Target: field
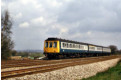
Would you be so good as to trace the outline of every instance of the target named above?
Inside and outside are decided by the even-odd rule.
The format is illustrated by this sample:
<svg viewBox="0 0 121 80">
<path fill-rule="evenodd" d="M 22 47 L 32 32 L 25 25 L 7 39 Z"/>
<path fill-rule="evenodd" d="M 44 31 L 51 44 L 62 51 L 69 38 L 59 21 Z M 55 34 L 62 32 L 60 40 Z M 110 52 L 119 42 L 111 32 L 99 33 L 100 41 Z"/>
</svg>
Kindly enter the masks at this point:
<svg viewBox="0 0 121 80">
<path fill-rule="evenodd" d="M 81 79 L 84 80 L 121 80 L 121 60 L 115 67 L 111 68 L 107 71 L 105 72 L 99 73 L 95 76 L 85 79 Z"/>
</svg>

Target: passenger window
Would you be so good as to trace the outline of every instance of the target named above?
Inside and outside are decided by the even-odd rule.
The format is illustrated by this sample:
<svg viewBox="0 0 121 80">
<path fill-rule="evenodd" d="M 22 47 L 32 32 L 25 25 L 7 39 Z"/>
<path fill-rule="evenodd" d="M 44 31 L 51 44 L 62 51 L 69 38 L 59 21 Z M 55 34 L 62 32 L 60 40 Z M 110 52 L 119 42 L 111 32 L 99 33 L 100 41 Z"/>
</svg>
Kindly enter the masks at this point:
<svg viewBox="0 0 121 80">
<path fill-rule="evenodd" d="M 68 48 L 70 48 L 70 44 L 68 42 Z"/>
<path fill-rule="evenodd" d="M 79 49 L 79 45 L 78 43 L 78 47 Z"/>
<path fill-rule="evenodd" d="M 80 45 L 76 44 L 76 48 L 79 48 L 79 46 Z"/>
<path fill-rule="evenodd" d="M 67 49 L 68 47 L 68 42 L 67 44 Z"/>
<path fill-rule="evenodd" d="M 80 49 L 84 49 L 84 46 L 82 45 L 80 45 Z"/>
<path fill-rule="evenodd" d="M 73 48 L 75 48 L 75 44 L 73 44 Z"/>
<path fill-rule="evenodd" d="M 52 46 L 52 42 L 50 42 L 49 45 L 50 49 Z"/>
<path fill-rule="evenodd" d="M 48 42 L 46 42 L 45 46 L 47 49 L 48 45 Z"/>
<path fill-rule="evenodd" d="M 70 48 L 72 48 L 72 44 L 70 44 Z"/>
<path fill-rule="evenodd" d="M 65 42 L 64 47 L 67 47 L 67 44 Z"/>
<path fill-rule="evenodd" d="M 53 47 L 56 48 L 57 46 L 57 42 L 54 42 L 54 43 Z"/>
<path fill-rule="evenodd" d="M 63 48 L 65 46 L 64 42 L 63 44 Z"/>
<path fill-rule="evenodd" d="M 77 44 L 75 44 L 75 48 L 77 48 Z"/>
</svg>

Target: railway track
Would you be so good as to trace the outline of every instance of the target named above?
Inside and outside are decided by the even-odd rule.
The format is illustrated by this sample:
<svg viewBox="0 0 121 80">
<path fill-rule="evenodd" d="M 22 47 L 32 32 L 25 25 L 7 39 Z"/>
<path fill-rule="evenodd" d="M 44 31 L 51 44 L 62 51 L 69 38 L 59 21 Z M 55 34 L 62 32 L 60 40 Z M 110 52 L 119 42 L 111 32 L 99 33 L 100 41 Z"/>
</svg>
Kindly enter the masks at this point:
<svg viewBox="0 0 121 80">
<path fill-rule="evenodd" d="M 24 65 L 25 63 L 24 64 L 20 63 L 22 64 L 19 68 L 18 64 L 14 64 L 10 66 L 9 65 L 5 66 L 10 68 L 7 68 L 8 69 L 12 69 L 10 70 L 6 70 L 6 67 L 5 69 L 4 67 L 1 71 L 1 72 L 14 70 L 18 70 L 18 68 L 21 69 L 23 69 L 23 67 L 29 68 L 33 68 L 35 66 L 37 67 L 49 65 L 57 64 L 70 63 L 79 61 L 80 62 L 85 60 L 85 61 L 90 59 L 82 58 L 80 59 L 76 60 L 78 59 L 74 60 L 76 59 L 72 60 L 74 59 L 70 60 L 69 60 L 62 62 L 64 61 L 60 61 L 56 60 L 57 61 L 53 60 L 55 61 L 48 63 L 43 63 L 41 64 L 39 63 L 35 65 L 35 64 L 27 63 L 26 64 L 26 65 Z M 93 58 L 89 58 L 92 59 L 96 59 L 96 57 L 91 57 Z M 101 57 L 100 56 L 100 58 L 101 58 Z M 99 58 L 98 57 L 98 59 L 99 59 Z M 20 64 L 19 63 L 19 65 L 20 65 Z M 27 64 L 28 64 L 29 65 L 27 65 Z M 17 66 L 16 67 L 16 65 L 17 65 Z M 34 66 L 33 67 L 33 65 L 34 65 Z"/>
<path fill-rule="evenodd" d="M 112 57 L 103 57 L 97 58 L 93 57 L 95 58 L 91 58 L 85 59 L 86 58 L 80 59 L 77 61 L 74 60 L 70 61 L 70 60 L 66 62 L 57 63 L 59 62 L 55 63 L 54 63 L 43 65 L 32 67 L 27 68 L 23 69 L 13 70 L 9 71 L 5 71 L 1 72 L 1 79 L 3 79 L 13 77 L 21 76 L 29 74 L 37 73 L 41 73 L 50 71 L 58 69 L 67 67 L 72 66 L 85 64 L 89 64 L 90 63 L 102 61 L 115 58 L 117 57 L 110 58 Z"/>
<path fill-rule="evenodd" d="M 2 62 L 1 69 L 2 69 L 16 67 L 24 67 L 28 66 L 37 65 L 50 64 L 54 63 L 67 62 L 72 61 L 70 62 L 74 61 L 79 60 L 79 58 L 75 59 L 69 59 L 63 60 L 65 59 L 61 60 L 49 60 L 51 61 L 47 60 L 34 60 L 30 61 L 32 60 L 28 61 L 30 60 L 25 61 L 21 60 L 23 61 L 14 62 L 6 63 L 3 64 Z M 91 57 L 88 59 L 94 58 L 98 58 L 96 57 Z M 81 61 L 82 60 L 87 58 L 80 58 Z M 103 57 L 107 57 L 108 56 L 103 56 Z M 101 58 L 102 58 L 102 57 L 98 57 Z"/>
<path fill-rule="evenodd" d="M 1 65 L 1 69 L 8 68 L 17 67 L 21 67 L 25 66 L 23 67 L 27 66 L 38 65 L 49 64 L 54 63 L 58 63 L 59 61 L 59 63 L 64 61 L 62 60 L 49 60 L 51 61 L 47 60 L 37 60 L 39 61 L 34 60 L 32 61 L 27 61 L 23 62 L 23 61 L 8 63 L 9 64 L 3 63 L 5 64 Z M 67 60 L 63 62 L 75 61 L 77 59 L 66 59 Z M 81 60 L 85 59 L 86 58 L 81 58 Z M 94 58 L 95 58 L 95 57 L 94 56 Z M 79 58 L 78 57 L 78 59 L 79 59 Z"/>
</svg>

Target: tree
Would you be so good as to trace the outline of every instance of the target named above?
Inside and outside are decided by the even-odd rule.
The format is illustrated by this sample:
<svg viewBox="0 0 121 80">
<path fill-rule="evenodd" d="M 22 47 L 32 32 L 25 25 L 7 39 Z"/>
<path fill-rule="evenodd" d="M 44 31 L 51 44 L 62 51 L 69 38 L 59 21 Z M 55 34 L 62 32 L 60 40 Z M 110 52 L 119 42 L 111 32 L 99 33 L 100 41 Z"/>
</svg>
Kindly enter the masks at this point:
<svg viewBox="0 0 121 80">
<path fill-rule="evenodd" d="M 108 46 L 110 47 L 111 51 L 112 54 L 116 53 L 117 49 L 118 51 L 117 46 L 113 45 Z"/>
<path fill-rule="evenodd" d="M 119 51 L 120 55 L 121 53 L 121 48 Z"/>
<path fill-rule="evenodd" d="M 119 52 L 117 53 L 121 54 L 121 49 L 117 51 Z"/>
<path fill-rule="evenodd" d="M 13 48 L 14 47 L 13 42 L 11 39 L 12 30 L 11 32 L 12 25 L 12 21 L 9 14 L 8 10 L 6 10 L 2 13 L 1 18 L 1 59 L 7 59 L 11 56 L 11 52 Z"/>
<path fill-rule="evenodd" d="M 14 50 L 12 52 L 11 50 L 11 55 L 14 56 L 16 56 L 17 52 L 18 51 Z"/>
</svg>

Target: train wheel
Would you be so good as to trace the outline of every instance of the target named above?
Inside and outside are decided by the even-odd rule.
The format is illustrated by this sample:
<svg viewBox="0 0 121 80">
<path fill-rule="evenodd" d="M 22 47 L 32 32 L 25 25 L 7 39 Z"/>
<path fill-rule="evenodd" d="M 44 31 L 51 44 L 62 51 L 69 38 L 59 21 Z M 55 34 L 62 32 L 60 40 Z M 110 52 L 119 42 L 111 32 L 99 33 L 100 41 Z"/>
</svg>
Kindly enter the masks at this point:
<svg viewBox="0 0 121 80">
<path fill-rule="evenodd" d="M 47 53 L 47 57 L 48 59 L 52 59 L 54 57 L 52 55 L 48 54 Z"/>
<path fill-rule="evenodd" d="M 47 56 L 48 59 L 52 59 L 52 57 L 51 56 Z"/>
</svg>

